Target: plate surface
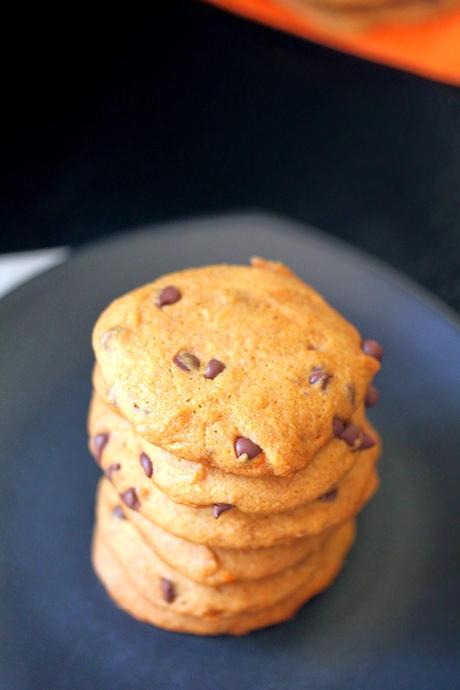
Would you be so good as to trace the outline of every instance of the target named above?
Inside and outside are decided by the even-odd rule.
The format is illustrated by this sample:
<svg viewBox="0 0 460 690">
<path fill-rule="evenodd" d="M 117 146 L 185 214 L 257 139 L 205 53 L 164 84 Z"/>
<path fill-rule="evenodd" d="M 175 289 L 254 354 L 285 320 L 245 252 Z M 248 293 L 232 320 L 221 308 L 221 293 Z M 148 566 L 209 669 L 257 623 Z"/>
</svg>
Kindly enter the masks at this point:
<svg viewBox="0 0 460 690">
<path fill-rule="evenodd" d="M 0 580 L 0 687 L 9 690 L 114 690 L 211 689 L 372 688 L 436 689 L 460 687 L 460 632 L 458 618 L 460 447 L 458 423 L 460 404 L 460 334 L 441 305 L 410 283 L 367 257 L 318 233 L 275 218 L 251 215 L 200 220 L 136 231 L 82 250 L 66 263 L 24 285 L 0 302 L 0 533 L 1 537 Z M 100 310 L 114 297 L 173 269 L 222 261 L 246 263 L 251 254 L 285 261 L 358 326 L 365 336 L 378 338 L 385 346 L 384 366 L 378 380 L 383 399 L 371 414 L 384 439 L 385 449 L 380 468 L 383 487 L 359 520 L 359 539 L 334 587 L 308 604 L 291 622 L 240 638 L 203 638 L 167 633 L 136 622 L 114 606 L 93 574 L 89 559 L 94 496 L 98 472 L 87 451 L 85 428 L 92 360 L 89 335 Z"/>
</svg>

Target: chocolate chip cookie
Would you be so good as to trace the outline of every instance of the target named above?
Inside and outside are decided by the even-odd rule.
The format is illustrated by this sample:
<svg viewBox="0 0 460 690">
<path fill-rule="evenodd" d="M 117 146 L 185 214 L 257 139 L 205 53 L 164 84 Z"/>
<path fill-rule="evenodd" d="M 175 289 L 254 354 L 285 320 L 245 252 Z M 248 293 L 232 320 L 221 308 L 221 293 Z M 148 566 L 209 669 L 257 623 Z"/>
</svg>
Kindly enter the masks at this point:
<svg viewBox="0 0 460 690">
<path fill-rule="evenodd" d="M 366 410 L 377 403 L 380 395 L 373 382 L 383 356 L 382 346 L 372 338 L 365 339 L 314 291 L 282 264 L 254 258 L 249 266 L 217 265 L 167 275 L 116 300 L 99 318 L 92 337 L 97 362 L 93 373 L 93 392 L 88 421 L 89 449 L 104 476 L 98 489 L 92 559 L 97 573 L 114 600 L 134 617 L 171 630 L 207 635 L 243 633 L 290 618 L 304 602 L 329 585 L 337 574 L 354 539 L 355 517 L 379 486 L 376 466 L 381 450 L 381 439 L 367 419 Z"/>
<path fill-rule="evenodd" d="M 238 581 L 256 580 L 274 575 L 303 560 L 320 549 L 325 540 L 336 527 L 316 535 L 298 539 L 285 545 L 247 550 L 225 549 L 190 542 L 174 535 L 156 525 L 137 511 L 129 511 L 124 508 L 117 493 L 108 481 L 102 481 L 98 490 L 97 509 L 109 512 L 119 519 L 130 521 L 144 540 L 164 562 L 190 579 L 213 587 Z"/>
<path fill-rule="evenodd" d="M 360 334 L 317 293 L 282 265 L 258 259 L 250 267 L 222 265 L 187 270 L 165 276 L 116 300 L 100 316 L 94 329 L 93 346 L 104 384 L 98 393 L 118 409 L 141 437 L 179 457 L 212 465 L 229 472 L 251 476 L 270 474 L 284 476 L 309 465 L 317 453 L 334 439 L 333 421 L 335 417 L 348 421 L 363 404 L 370 384 L 379 367 L 378 356 L 368 351 Z"/>
<path fill-rule="evenodd" d="M 281 512 L 292 509 L 309 501 L 315 500 L 325 493 L 341 479 L 357 460 L 359 453 L 340 438 L 334 438 L 329 445 L 319 451 L 308 467 L 286 477 L 276 477 L 272 475 L 250 478 L 225 472 L 211 466 L 181 459 L 147 441 L 135 433 L 128 421 L 94 395 L 91 405 L 88 423 L 91 452 L 103 469 L 111 473 L 123 458 L 123 470 L 130 483 L 136 486 L 140 474 L 148 476 L 160 489 L 176 502 L 197 506 L 230 505 L 244 512 Z M 354 416 L 360 428 L 379 445 L 378 435 L 359 410 Z M 100 446 L 100 438 L 106 439 L 103 451 Z M 377 446 L 374 451 L 376 457 L 379 451 Z"/>
</svg>

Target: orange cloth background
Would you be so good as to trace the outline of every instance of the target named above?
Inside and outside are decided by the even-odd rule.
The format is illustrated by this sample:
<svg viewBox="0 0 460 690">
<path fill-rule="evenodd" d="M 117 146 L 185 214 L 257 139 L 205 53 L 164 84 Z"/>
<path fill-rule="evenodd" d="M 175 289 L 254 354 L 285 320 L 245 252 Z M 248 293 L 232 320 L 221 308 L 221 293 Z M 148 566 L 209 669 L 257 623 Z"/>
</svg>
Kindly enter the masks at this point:
<svg viewBox="0 0 460 690">
<path fill-rule="evenodd" d="M 438 80 L 460 85 L 460 9 L 443 12 L 437 17 L 414 24 L 399 24 L 376 27 L 358 32 L 345 32 L 340 35 L 305 19 L 293 10 L 280 5 L 274 0 L 206 0 L 211 4 L 231 11 L 246 17 L 329 46 L 336 49 L 345 51 Z"/>
</svg>

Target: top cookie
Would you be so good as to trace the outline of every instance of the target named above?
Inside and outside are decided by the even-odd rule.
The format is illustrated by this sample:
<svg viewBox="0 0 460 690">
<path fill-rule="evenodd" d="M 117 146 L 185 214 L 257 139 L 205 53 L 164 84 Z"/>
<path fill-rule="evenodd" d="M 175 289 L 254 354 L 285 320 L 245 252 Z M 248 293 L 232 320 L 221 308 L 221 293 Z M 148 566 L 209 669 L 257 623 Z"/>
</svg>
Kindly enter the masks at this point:
<svg viewBox="0 0 460 690">
<path fill-rule="evenodd" d="M 130 421 L 136 432 L 151 442 L 183 458 L 212 464 L 226 470 L 252 476 L 266 474 L 286 475 L 308 465 L 317 452 L 338 432 L 337 423 L 343 424 L 364 401 L 371 380 L 380 367 L 377 358 L 364 352 L 360 334 L 312 289 L 281 264 L 253 258 L 252 267 L 217 265 L 169 274 L 114 301 L 99 317 L 93 333 L 93 345 L 104 383 L 104 390 L 98 391 Z M 378 348 L 364 346 L 365 351 L 378 354 Z"/>
</svg>

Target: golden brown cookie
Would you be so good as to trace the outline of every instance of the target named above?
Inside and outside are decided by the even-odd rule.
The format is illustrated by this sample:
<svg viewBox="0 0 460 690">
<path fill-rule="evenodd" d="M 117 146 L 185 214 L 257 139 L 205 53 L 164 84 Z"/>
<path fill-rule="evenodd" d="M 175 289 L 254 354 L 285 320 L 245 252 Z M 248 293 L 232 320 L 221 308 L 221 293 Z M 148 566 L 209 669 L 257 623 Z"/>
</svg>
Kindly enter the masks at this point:
<svg viewBox="0 0 460 690">
<path fill-rule="evenodd" d="M 343 553 L 345 545 L 350 544 L 355 527 L 348 522 L 338 530 L 330 533 L 319 551 L 315 552 L 299 563 L 273 576 L 256 580 L 225 584 L 216 588 L 194 582 L 169 566 L 161 560 L 142 538 L 130 520 L 121 518 L 108 509 L 108 505 L 102 502 L 98 505 L 95 533 L 95 539 L 103 541 L 124 568 L 131 570 L 130 576 L 134 584 L 152 604 L 161 608 L 169 608 L 181 614 L 199 616 L 228 616 L 247 611 L 254 611 L 276 603 L 288 596 L 300 586 L 306 584 L 314 577 L 322 562 L 323 554 Z M 164 586 L 174 595 L 169 598 Z"/>
<path fill-rule="evenodd" d="M 123 508 L 117 493 L 108 481 L 104 480 L 98 489 L 97 510 L 104 510 L 122 518 L 129 519 L 146 542 L 164 562 L 190 579 L 209 586 L 217 586 L 237 581 L 253 580 L 271 576 L 303 560 L 320 549 L 323 542 L 335 528 L 314 536 L 296 540 L 285 545 L 248 550 L 222 549 L 189 542 L 174 535 L 159 527 L 144 517 L 137 511 L 129 511 Z"/>
<path fill-rule="evenodd" d="M 375 459 L 372 450 L 362 452 L 352 468 L 329 495 L 286 512 L 271 514 L 244 513 L 235 508 L 225 511 L 216 519 L 212 507 L 198 508 L 175 503 L 148 478 L 140 474 L 136 486 L 131 485 L 124 476 L 123 463 L 118 470 L 110 472 L 111 481 L 128 510 L 138 510 L 145 517 L 164 529 L 188 541 L 231 549 L 248 549 L 272 546 L 302 537 L 314 535 L 351 518 L 360 510 L 377 488 L 378 481 L 375 469 Z"/>
<path fill-rule="evenodd" d="M 96 384 L 99 394 L 119 409 L 121 413 L 145 439 L 184 459 L 207 463 L 225 470 L 250 476 L 269 474 L 286 475 L 306 467 L 320 450 L 335 437 L 334 419 L 346 421 L 362 406 L 370 382 L 379 368 L 380 349 L 366 346 L 358 332 L 311 288 L 281 265 L 257 259 L 251 267 L 221 265 L 183 271 L 165 276 L 116 300 L 101 315 L 94 329 L 93 345 L 102 376 Z"/>
<path fill-rule="evenodd" d="M 204 635 L 219 635 L 226 634 L 241 635 L 291 618 L 305 602 L 330 585 L 340 570 L 350 544 L 342 554 L 334 554 L 324 559 L 317 574 L 307 585 L 303 585 L 286 599 L 264 609 L 222 618 L 217 616 L 207 618 L 182 615 L 168 608 L 160 608 L 149 602 L 141 591 L 137 589 L 131 579 L 131 569 L 124 569 L 103 542 L 94 539 L 92 558 L 94 567 L 100 579 L 115 602 L 128 613 L 140 620 L 169 630 Z"/>
<path fill-rule="evenodd" d="M 160 489 L 176 502 L 199 506 L 219 504 L 233 505 L 243 512 L 282 512 L 316 499 L 328 491 L 353 465 L 359 454 L 340 439 L 336 439 L 319 451 L 308 467 L 287 477 L 264 476 L 251 478 L 231 474 L 203 464 L 180 459 L 152 444 L 135 434 L 130 423 L 93 395 L 88 422 L 90 441 L 90 450 L 104 469 L 121 463 L 127 483 L 138 485 L 139 474 L 147 474 Z M 378 436 L 361 410 L 354 415 L 357 424 L 371 437 L 378 441 Z M 94 440 L 108 434 L 108 441 L 101 454 Z M 376 445 L 372 451 L 376 458 L 380 450 Z"/>
</svg>

